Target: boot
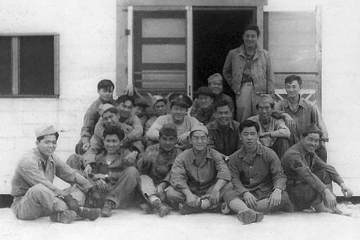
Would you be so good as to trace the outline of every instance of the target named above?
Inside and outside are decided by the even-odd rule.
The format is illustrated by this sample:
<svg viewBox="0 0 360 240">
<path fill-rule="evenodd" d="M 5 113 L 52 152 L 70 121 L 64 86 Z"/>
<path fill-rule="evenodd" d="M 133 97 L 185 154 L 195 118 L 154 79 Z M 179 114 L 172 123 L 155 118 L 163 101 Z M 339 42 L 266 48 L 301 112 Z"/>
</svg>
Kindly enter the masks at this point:
<svg viewBox="0 0 360 240">
<path fill-rule="evenodd" d="M 151 206 L 149 206 L 151 205 L 147 203 L 143 203 L 139 205 L 141 209 L 146 213 L 144 214 L 149 214 L 153 213 L 153 210 Z"/>
<path fill-rule="evenodd" d="M 53 222 L 58 222 L 68 224 L 74 221 L 76 217 L 76 212 L 71 210 L 66 210 L 66 211 L 54 213 L 55 214 L 50 215 L 50 220 Z"/>
<path fill-rule="evenodd" d="M 264 216 L 262 213 L 256 212 L 250 209 L 249 209 L 242 211 L 237 214 L 237 219 L 245 225 L 250 224 L 255 222 L 259 222 L 263 220 Z"/>
<path fill-rule="evenodd" d="M 90 208 L 80 207 L 79 213 L 78 214 L 81 218 L 86 219 L 90 219 L 88 220 L 93 221 L 95 220 L 100 216 L 101 210 L 100 208 Z"/>
<path fill-rule="evenodd" d="M 110 200 L 106 200 L 104 206 L 101 210 L 101 215 L 104 217 L 110 217 L 112 215 L 111 210 L 115 208 L 115 204 L 114 202 Z"/>
<path fill-rule="evenodd" d="M 288 193 L 284 191 L 282 194 L 281 202 L 280 205 L 272 209 L 271 212 L 280 211 L 282 211 L 292 213 L 295 211 L 294 208 L 294 207 L 289 197 Z"/>
<path fill-rule="evenodd" d="M 179 206 L 179 213 L 182 215 L 184 215 L 191 214 L 204 212 L 203 211 L 200 206 L 196 207 L 191 207 L 184 203 L 180 203 Z"/>
<path fill-rule="evenodd" d="M 166 215 L 171 211 L 171 207 L 168 206 L 168 205 L 161 202 L 160 199 L 156 199 L 158 200 L 155 200 L 152 204 L 153 207 L 159 215 L 160 217 L 164 217 Z"/>
</svg>

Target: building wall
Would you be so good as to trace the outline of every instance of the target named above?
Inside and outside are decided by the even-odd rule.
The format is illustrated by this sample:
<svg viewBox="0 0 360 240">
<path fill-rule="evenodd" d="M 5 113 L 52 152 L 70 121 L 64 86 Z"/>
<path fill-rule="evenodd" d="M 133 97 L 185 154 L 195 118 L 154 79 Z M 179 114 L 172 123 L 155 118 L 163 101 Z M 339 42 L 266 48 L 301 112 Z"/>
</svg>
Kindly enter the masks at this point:
<svg viewBox="0 0 360 240">
<path fill-rule="evenodd" d="M 34 129 L 45 124 L 52 124 L 62 130 L 58 143 L 57 154 L 64 160 L 74 152 L 74 147 L 78 140 L 84 114 L 87 108 L 98 97 L 96 86 L 99 81 L 104 78 L 115 80 L 116 62 L 116 0 L 110 0 L 105 1 L 99 0 L 70 1 L 54 0 L 50 1 L 36 0 L 1 0 L 0 5 L 0 33 L 60 33 L 60 98 L 0 98 L 0 114 L 1 118 L 0 133 L 0 159 L 1 163 L 0 174 L 0 194 L 8 194 L 10 190 L 10 182 L 16 163 L 23 152 L 35 146 L 35 140 Z"/>
<path fill-rule="evenodd" d="M 78 140 L 84 112 L 91 102 L 97 98 L 96 85 L 99 80 L 105 78 L 115 80 L 116 72 L 116 53 L 120 50 L 116 47 L 124 44 L 116 39 L 120 31 L 116 32 L 116 22 L 121 23 L 124 16 L 119 17 L 116 12 L 118 4 L 116 0 L 90 0 L 64 1 L 58 0 L 48 1 L 34 0 L 30 1 L 22 0 L 0 0 L 0 32 L 8 33 L 55 32 L 60 33 L 60 99 L 0 99 L 0 114 L 2 118 L 2 123 L 0 127 L 0 160 L 2 164 L 0 171 L 0 194 L 6 194 L 10 192 L 10 180 L 17 162 L 21 154 L 34 146 L 34 128 L 46 124 L 53 124 L 64 131 L 59 139 L 57 153 L 65 160 L 73 151 L 74 147 Z M 360 97 L 356 91 L 360 86 L 358 79 L 360 74 L 360 49 L 359 45 L 360 33 L 358 26 L 360 19 L 358 12 L 360 5 L 356 0 L 349 0 L 344 3 L 339 1 L 331 0 L 305 0 L 301 1 L 293 0 L 268 0 L 268 5 L 264 7 L 264 11 L 315 11 L 315 5 L 322 5 L 322 105 L 323 115 L 330 134 L 330 141 L 327 146 L 329 154 L 329 162 L 335 166 L 356 195 L 360 196 L 360 163 L 357 159 L 359 154 L 357 148 L 359 141 L 360 129 L 356 128 L 360 113 L 359 108 Z M 117 81 L 121 86 L 125 86 L 127 81 L 125 72 L 117 75 Z M 121 62 L 121 71 L 125 71 L 126 62 Z"/>
</svg>

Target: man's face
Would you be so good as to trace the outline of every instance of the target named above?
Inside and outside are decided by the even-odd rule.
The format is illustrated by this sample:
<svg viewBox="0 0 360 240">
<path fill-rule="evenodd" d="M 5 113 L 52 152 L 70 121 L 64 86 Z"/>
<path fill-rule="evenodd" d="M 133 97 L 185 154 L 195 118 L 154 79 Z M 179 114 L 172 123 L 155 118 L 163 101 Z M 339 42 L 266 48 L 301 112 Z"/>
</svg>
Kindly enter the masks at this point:
<svg viewBox="0 0 360 240">
<path fill-rule="evenodd" d="M 118 108 L 119 113 L 121 118 L 125 118 L 129 117 L 130 114 L 133 108 L 133 105 L 131 101 L 127 101 L 120 103 L 117 108 Z"/>
<path fill-rule="evenodd" d="M 264 103 L 260 102 L 259 104 L 258 102 L 258 110 L 260 118 L 260 121 L 266 121 L 270 120 L 272 112 L 273 112 L 273 110 L 270 103 Z"/>
<path fill-rule="evenodd" d="M 106 111 L 108 112 L 103 113 L 102 117 L 105 125 L 107 127 L 113 126 L 117 126 L 119 122 L 119 115 L 111 112 L 110 111 Z"/>
<path fill-rule="evenodd" d="M 154 108 L 156 116 L 161 116 L 166 115 L 166 104 L 162 101 L 158 101 L 154 106 Z"/>
<path fill-rule="evenodd" d="M 320 136 L 318 133 L 310 133 L 305 137 L 301 136 L 301 143 L 305 150 L 310 153 L 314 153 L 318 146 L 319 146 Z"/>
<path fill-rule="evenodd" d="M 209 86 L 213 91 L 214 93 L 219 94 L 223 91 L 223 86 L 222 81 L 214 81 L 210 83 Z"/>
<path fill-rule="evenodd" d="M 252 148 L 256 146 L 257 144 L 258 138 L 259 136 L 257 132 L 255 127 L 245 127 L 241 133 L 241 138 L 242 142 L 246 148 Z"/>
<path fill-rule="evenodd" d="M 290 83 L 285 84 L 285 89 L 287 93 L 288 97 L 297 97 L 299 95 L 301 88 L 301 87 L 298 82 L 299 81 L 295 80 L 293 81 L 289 84 Z"/>
<path fill-rule="evenodd" d="M 162 135 L 159 139 L 159 142 L 161 147 L 164 151 L 168 152 L 172 151 L 175 147 L 177 141 L 177 137 L 173 136 Z"/>
<path fill-rule="evenodd" d="M 117 153 L 123 144 L 123 141 L 119 140 L 119 137 L 115 134 L 111 135 L 107 135 L 104 140 L 104 146 L 107 152 L 108 153 L 112 154 Z"/>
<path fill-rule="evenodd" d="M 46 156 L 51 156 L 54 152 L 57 146 L 57 142 L 56 137 L 55 135 L 47 135 L 39 142 L 40 141 L 36 141 L 36 144 L 38 148 L 40 153 Z"/>
<path fill-rule="evenodd" d="M 177 105 L 173 105 L 171 109 L 171 114 L 174 122 L 177 123 L 182 123 L 184 120 L 185 116 L 187 113 L 187 108 L 182 107 Z"/>
<path fill-rule="evenodd" d="M 215 116 L 217 121 L 220 126 L 225 127 L 229 126 L 232 118 L 232 113 L 228 105 L 224 106 L 218 107 L 217 108 Z"/>
<path fill-rule="evenodd" d="M 204 131 L 198 130 L 193 132 L 191 137 L 190 139 L 190 143 L 191 143 L 194 150 L 201 151 L 206 149 L 208 142 L 209 141 L 208 136 Z"/>
<path fill-rule="evenodd" d="M 110 88 L 112 89 L 106 89 L 100 88 L 102 89 L 98 90 L 99 98 L 104 102 L 110 102 L 110 101 L 112 98 L 113 93 L 114 89 Z"/>
<path fill-rule="evenodd" d="M 205 95 L 200 95 L 199 94 L 198 99 L 200 103 L 200 106 L 203 108 L 207 108 L 211 106 L 214 100 L 214 99 L 209 96 Z"/>
<path fill-rule="evenodd" d="M 256 47 L 258 39 L 258 36 L 256 31 L 254 30 L 249 30 L 245 31 L 245 32 L 243 36 L 243 40 L 246 47 L 252 48 Z"/>
<path fill-rule="evenodd" d="M 141 117 L 144 115 L 145 109 L 143 107 L 139 106 L 135 106 L 133 109 L 133 112 L 136 116 Z"/>
</svg>

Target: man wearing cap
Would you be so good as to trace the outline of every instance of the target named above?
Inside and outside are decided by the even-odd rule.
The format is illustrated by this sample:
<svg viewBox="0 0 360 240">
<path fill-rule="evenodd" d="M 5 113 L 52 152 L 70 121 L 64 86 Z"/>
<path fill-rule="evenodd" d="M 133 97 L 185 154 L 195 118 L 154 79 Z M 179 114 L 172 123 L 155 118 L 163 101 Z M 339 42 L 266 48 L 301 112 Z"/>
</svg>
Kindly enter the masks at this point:
<svg viewBox="0 0 360 240">
<path fill-rule="evenodd" d="M 227 158 L 241 147 L 241 141 L 239 131 L 239 127 L 240 123 L 232 119 L 232 112 L 231 105 L 228 101 L 224 100 L 219 100 L 215 106 L 215 117 L 216 121 L 214 121 L 206 125 L 208 129 L 209 133 L 209 142 L 208 146 L 218 151 L 222 154 Z"/>
<path fill-rule="evenodd" d="M 197 110 L 193 116 L 194 117 L 200 122 L 204 124 L 205 125 L 215 120 L 214 114 L 215 110 L 214 109 L 214 100 L 215 102 L 216 94 L 208 87 L 202 86 L 194 94 L 198 101 L 200 106 Z"/>
<path fill-rule="evenodd" d="M 93 220 L 99 217 L 100 209 L 94 209 L 81 207 L 85 200 L 85 193 L 93 191 L 93 185 L 81 175 L 67 165 L 58 157 L 54 153 L 59 135 L 53 126 L 46 126 L 35 130 L 36 138 L 36 143 L 37 147 L 22 156 L 16 168 L 11 184 L 12 185 L 11 194 L 14 198 L 13 203 L 11 207 L 14 214 L 18 219 L 27 220 L 31 220 L 46 216 L 50 216 L 51 221 L 55 222 L 68 223 L 74 221 L 77 215 L 82 218 Z M 77 184 L 67 189 L 62 190 L 55 186 L 53 182 L 55 176 L 71 184 Z"/>
<path fill-rule="evenodd" d="M 232 188 L 230 181 L 231 175 L 227 166 L 220 153 L 212 149 L 207 146 L 209 140 L 208 135 L 208 129 L 204 126 L 197 126 L 190 132 L 190 141 L 192 148 L 186 150 L 175 159 L 171 172 L 171 185 L 166 191 L 167 198 L 174 208 L 178 208 L 181 215 L 187 214 L 205 212 L 205 211 L 218 212 L 222 197 L 225 191 Z"/>
<path fill-rule="evenodd" d="M 146 122 L 147 122 L 149 118 L 148 117 L 146 111 L 146 110 L 149 106 L 149 105 L 145 99 L 141 98 L 137 98 L 134 103 L 134 107 L 132 113 L 138 117 L 140 121 L 142 126 L 144 127 Z"/>
<path fill-rule="evenodd" d="M 100 190 L 103 194 L 103 201 L 99 204 L 102 208 L 101 213 L 103 217 L 109 217 L 112 215 L 111 210 L 118 208 L 126 208 L 130 206 L 134 198 L 135 192 L 139 180 L 139 172 L 136 167 L 136 162 L 129 162 L 126 158 L 130 152 L 127 148 L 125 148 L 123 140 L 125 136 L 124 132 L 115 126 L 109 126 L 104 129 L 103 133 L 105 150 L 97 155 L 95 161 L 88 163 L 92 170 L 89 176 Z"/>
<path fill-rule="evenodd" d="M 281 210 L 292 213 L 293 207 L 289 199 L 288 194 L 284 191 L 286 186 L 286 177 L 279 158 L 273 150 L 263 146 L 258 141 L 260 128 L 258 123 L 250 120 L 245 120 L 240 125 L 240 132 L 243 145 L 238 151 L 231 155 L 228 164 L 232 176 L 231 180 L 234 187 L 233 190 L 227 191 L 224 196 L 226 203 L 230 209 L 237 213 L 238 220 L 244 224 L 248 224 L 261 221 L 264 218 L 262 212 L 272 212 Z"/>
<path fill-rule="evenodd" d="M 281 116 L 283 117 L 291 132 L 290 141 L 290 146 L 300 141 L 301 135 L 305 128 L 309 125 L 313 123 L 317 125 L 321 130 L 323 134 L 321 138 L 319 146 L 316 150 L 317 155 L 325 162 L 327 161 L 327 152 L 325 146 L 325 142 L 328 142 L 329 139 L 325 124 L 319 111 L 315 105 L 309 101 L 301 97 L 300 93 L 302 86 L 302 80 L 300 76 L 296 75 L 291 75 L 285 78 L 285 89 L 287 93 L 287 99 L 284 99 L 277 102 L 275 106 L 275 109 L 282 112 Z"/>
<path fill-rule="evenodd" d="M 265 146 L 270 148 L 276 152 L 280 159 L 289 148 L 290 131 L 286 125 L 283 119 L 276 119 L 272 117 L 272 113 L 274 109 L 274 100 L 269 94 L 263 94 L 259 96 L 257 105 L 256 106 L 259 114 L 255 116 L 249 118 L 249 119 L 258 123 L 260 127 L 259 136 L 259 141 Z"/>
<path fill-rule="evenodd" d="M 274 94 L 274 78 L 269 53 L 258 45 L 258 41 L 260 34 L 259 26 L 254 25 L 245 26 L 243 37 L 243 44 L 238 48 L 231 50 L 228 54 L 225 61 L 223 69 L 223 75 L 226 80 L 236 95 L 236 101 L 237 113 L 236 120 L 240 123 L 252 116 L 256 115 L 256 97 L 260 94 L 266 93 L 272 95 Z"/>
<path fill-rule="evenodd" d="M 319 144 L 323 132 L 314 124 L 309 124 L 304 130 L 301 136 L 300 142 L 294 145 L 286 152 L 281 161 L 286 175 L 288 179 L 287 184 L 287 188 L 290 198 L 294 205 L 296 211 L 301 211 L 312 206 L 317 212 L 325 212 L 340 213 L 336 208 L 336 198 L 333 194 L 331 185 L 332 181 L 336 182 L 341 188 L 342 192 L 346 198 L 350 198 L 353 194 L 350 188 L 348 188 L 334 167 L 324 162 L 316 155 L 315 151 Z"/>
<path fill-rule="evenodd" d="M 175 125 L 177 129 L 177 138 L 178 136 L 177 144 L 181 149 L 185 149 L 189 147 L 188 137 L 190 132 L 194 127 L 198 125 L 203 125 L 195 118 L 187 115 L 188 108 L 191 107 L 192 101 L 188 96 L 181 94 L 171 100 L 170 109 L 170 114 L 158 117 L 154 123 L 150 128 L 146 134 L 147 139 L 153 141 L 158 142 L 159 138 L 159 131 L 163 125 L 167 123 L 171 123 Z"/>
<path fill-rule="evenodd" d="M 91 144 L 89 150 L 83 155 L 84 167 L 85 167 L 84 171 L 85 175 L 91 174 L 91 168 L 90 163 L 95 162 L 96 155 L 100 153 L 103 149 L 104 143 L 104 137 L 103 133 L 105 128 L 113 126 L 124 131 L 125 133 L 125 137 L 122 141 L 124 146 L 125 145 L 132 151 L 123 159 L 130 164 L 134 163 L 139 153 L 143 150 L 143 146 L 140 141 L 137 141 L 138 137 L 138 132 L 142 132 L 142 129 L 138 130 L 139 126 L 142 128 L 140 121 L 135 115 L 128 113 L 127 117 L 124 122 L 121 122 L 122 116 L 120 111 L 111 104 L 104 104 L 99 107 L 101 115 L 101 119 L 99 121 L 96 125 L 95 129 L 95 133 L 90 142 Z M 127 112 L 131 112 L 132 108 L 132 103 L 129 99 L 123 102 L 127 106 L 123 106 L 120 108 L 128 108 Z M 136 128 L 132 128 L 129 124 L 128 126 L 126 119 L 129 119 L 129 123 L 133 123 Z M 72 166 L 74 164 L 69 164 Z"/>
<path fill-rule="evenodd" d="M 138 161 L 137 165 L 140 172 L 141 172 L 139 185 L 140 191 L 146 200 L 151 206 L 147 205 L 142 205 L 144 210 L 148 210 L 148 212 L 157 212 L 161 218 L 170 212 L 171 208 L 163 203 L 166 199 L 164 190 L 170 185 L 170 171 L 175 159 L 181 152 L 181 150 L 175 147 L 177 140 L 177 130 L 175 125 L 168 123 L 159 130 L 159 143 L 149 146 Z"/>
<path fill-rule="evenodd" d="M 227 100 L 230 104 L 232 110 L 234 109 L 234 105 L 233 101 L 231 97 L 223 93 L 223 79 L 221 75 L 222 74 L 216 73 L 212 75 L 207 79 L 208 83 L 208 87 L 216 94 L 215 103 L 221 100 Z M 194 116 L 197 111 L 201 106 L 200 101 L 199 103 L 198 99 L 194 99 L 193 104 L 190 112 L 190 116 Z"/>
</svg>

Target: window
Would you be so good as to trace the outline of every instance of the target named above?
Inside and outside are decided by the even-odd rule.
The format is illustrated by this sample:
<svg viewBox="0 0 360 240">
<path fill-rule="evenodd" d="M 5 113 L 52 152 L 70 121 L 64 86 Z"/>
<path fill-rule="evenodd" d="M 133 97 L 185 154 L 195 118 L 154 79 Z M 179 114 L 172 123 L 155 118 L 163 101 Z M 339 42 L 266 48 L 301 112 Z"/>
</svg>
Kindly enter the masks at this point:
<svg viewBox="0 0 360 240">
<path fill-rule="evenodd" d="M 0 97 L 55 97 L 59 95 L 58 79 L 59 77 L 58 35 L 23 35 L 19 36 L 0 36 Z"/>
</svg>

